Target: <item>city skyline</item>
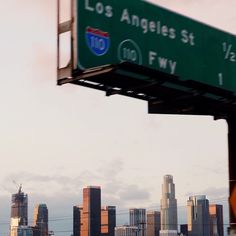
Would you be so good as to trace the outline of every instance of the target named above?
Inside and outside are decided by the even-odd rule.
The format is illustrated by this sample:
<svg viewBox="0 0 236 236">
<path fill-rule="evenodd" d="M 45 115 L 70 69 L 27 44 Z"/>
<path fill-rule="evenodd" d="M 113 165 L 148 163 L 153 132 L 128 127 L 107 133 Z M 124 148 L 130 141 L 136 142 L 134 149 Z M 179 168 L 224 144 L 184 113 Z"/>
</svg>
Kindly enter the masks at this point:
<svg viewBox="0 0 236 236">
<path fill-rule="evenodd" d="M 118 231 L 126 229 L 125 226 L 128 226 L 127 230 L 136 230 L 140 236 L 144 236 L 148 232 L 148 236 L 158 236 L 153 234 L 159 227 L 160 235 L 171 236 L 177 235 L 182 226 L 180 225 L 188 225 L 189 235 L 192 236 L 206 235 L 207 236 L 224 235 L 223 229 L 226 224 L 223 223 L 223 205 L 213 203 L 209 205 L 209 201 L 205 195 L 189 196 L 186 206 L 187 212 L 187 220 L 177 225 L 173 222 L 177 221 L 176 211 L 175 186 L 173 182 L 173 176 L 169 175 L 164 175 L 163 180 L 161 205 L 159 211 L 153 210 L 148 210 L 145 208 L 129 208 L 129 225 L 125 224 L 116 224 L 116 206 L 101 206 L 102 199 L 101 192 L 101 186 L 88 186 L 83 188 L 83 205 L 72 206 L 73 218 L 69 220 L 74 222 L 72 229 L 62 232 L 73 232 L 75 236 L 96 235 L 100 235 L 114 236 L 114 230 L 117 225 Z M 22 187 L 21 185 L 17 193 L 12 195 L 13 202 L 20 200 L 21 204 L 13 205 L 14 212 L 18 212 L 17 216 L 12 215 L 13 219 L 18 219 L 17 224 L 11 224 L 17 221 L 11 221 L 10 231 L 12 236 L 17 236 L 16 229 L 29 232 L 36 232 L 35 236 L 46 236 L 56 234 L 61 231 L 56 231 L 52 228 L 48 229 L 49 220 L 47 205 L 43 203 L 35 205 L 33 224 L 27 224 L 28 218 L 23 221 L 21 219 L 28 215 L 28 194 L 21 191 Z M 168 196 L 170 203 L 168 206 L 162 201 Z M 23 202 L 25 211 L 21 213 L 22 204 Z M 52 218 L 51 221 L 58 221 Z M 118 216 L 121 213 L 117 212 Z M 163 215 L 163 208 L 165 211 Z M 58 220 L 61 221 L 60 217 Z"/>
<path fill-rule="evenodd" d="M 103 93 L 73 85 L 56 86 L 56 1 L 9 0 L 11 1 L 0 1 L 0 23 L 2 35 L 0 42 L 0 70 L 3 84 L 0 88 L 1 110 L 1 146 L 0 153 L 2 160 L 0 178 L 0 222 L 6 222 L 10 217 L 10 204 L 9 197 L 16 189 L 13 179 L 23 184 L 24 188 L 31 197 L 29 201 L 29 219 L 33 220 L 33 208 L 35 203 L 45 202 L 52 211 L 51 218 L 72 217 L 70 202 L 74 204 L 81 201 L 81 188 L 89 184 L 103 186 L 104 205 L 111 203 L 115 206 L 119 201 L 121 209 L 135 206 L 143 208 L 148 201 L 148 209 L 159 206 L 161 177 L 170 172 L 175 178 L 175 182 L 178 187 L 176 194 L 180 208 L 185 206 L 187 196 L 206 194 L 208 198 L 227 205 L 228 192 L 227 141 L 227 126 L 224 120 L 214 121 L 212 117 L 175 116 L 161 115 L 147 115 L 147 103 L 119 96 L 106 97 Z M 216 2 L 209 0 L 181 0 L 153 0 L 155 3 L 231 33 L 236 33 L 235 0 L 220 0 Z M 0 226 L 0 235 L 5 234 L 6 228 Z M 228 209 L 224 207 L 224 214 L 226 218 Z M 58 230 L 63 230 L 58 223 Z"/>
<path fill-rule="evenodd" d="M 22 189 L 22 185 L 20 185 L 19 188 L 18 192 L 14 194 L 12 194 L 11 209 L 10 226 L 8 235 L 13 236 L 49 236 L 51 235 L 48 230 L 48 210 L 46 204 L 37 204 L 34 209 L 33 225 L 28 224 L 28 195 L 23 192 Z"/>
</svg>

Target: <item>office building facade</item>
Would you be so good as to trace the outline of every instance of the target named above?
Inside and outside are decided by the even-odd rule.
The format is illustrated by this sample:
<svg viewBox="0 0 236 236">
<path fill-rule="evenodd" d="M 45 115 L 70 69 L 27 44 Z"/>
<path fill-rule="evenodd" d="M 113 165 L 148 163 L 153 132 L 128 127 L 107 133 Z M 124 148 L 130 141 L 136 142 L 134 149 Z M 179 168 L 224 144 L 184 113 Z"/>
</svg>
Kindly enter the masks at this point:
<svg viewBox="0 0 236 236">
<path fill-rule="evenodd" d="M 20 185 L 18 192 L 18 193 L 12 195 L 11 204 L 11 210 L 10 229 L 10 236 L 17 236 L 18 234 L 19 228 L 22 226 L 27 226 L 28 224 L 28 196 L 22 192 L 22 188 Z"/>
<path fill-rule="evenodd" d="M 39 204 L 35 206 L 34 211 L 33 223 L 35 227 L 37 227 L 39 230 L 39 236 L 48 236 L 48 209 L 46 205 L 47 204 Z"/>
<path fill-rule="evenodd" d="M 140 208 L 132 208 L 128 210 L 130 211 L 129 212 L 130 226 L 134 226 L 138 227 L 139 231 L 138 230 L 137 236 L 142 236 L 146 235 L 146 209 Z"/>
<path fill-rule="evenodd" d="M 100 236 L 101 232 L 101 188 L 98 186 L 87 186 L 89 187 L 83 189 L 83 211 L 82 218 L 81 223 L 82 221 L 81 230 L 81 236 Z"/>
<path fill-rule="evenodd" d="M 207 200 L 205 195 L 201 195 L 197 196 L 191 196 L 187 202 L 187 207 L 188 227 L 188 234 L 191 236 L 208 236 L 210 235 L 210 231 L 209 222 L 210 224 L 209 217 L 209 201 Z"/>
<path fill-rule="evenodd" d="M 104 236 L 113 236 L 115 235 L 116 219 L 116 207 L 114 206 L 106 206 L 101 208 L 101 235 Z"/>
<path fill-rule="evenodd" d="M 160 226 L 161 222 L 160 221 L 160 212 L 158 211 L 148 211 L 147 214 L 147 236 L 159 236 Z"/>
<path fill-rule="evenodd" d="M 11 208 L 11 219 L 14 219 L 19 222 L 18 223 L 19 226 L 27 226 L 28 224 L 28 196 L 21 191 L 22 190 L 21 185 L 18 192 L 18 193 L 12 195 Z"/>
<path fill-rule="evenodd" d="M 223 213 L 223 206 L 218 204 L 210 204 L 209 207 L 210 226 L 210 236 L 224 236 L 224 230 Z"/>
<path fill-rule="evenodd" d="M 81 234 L 81 225 L 82 219 L 83 207 L 77 206 L 73 206 L 73 236 L 80 236 Z"/>
</svg>

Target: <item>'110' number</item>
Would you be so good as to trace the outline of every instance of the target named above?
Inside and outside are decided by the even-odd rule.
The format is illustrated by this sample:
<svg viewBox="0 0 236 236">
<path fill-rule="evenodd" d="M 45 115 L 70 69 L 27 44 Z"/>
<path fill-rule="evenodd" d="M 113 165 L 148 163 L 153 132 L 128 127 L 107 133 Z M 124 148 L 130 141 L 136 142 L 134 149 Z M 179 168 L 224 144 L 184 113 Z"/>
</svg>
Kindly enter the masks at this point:
<svg viewBox="0 0 236 236">
<path fill-rule="evenodd" d="M 92 48 L 100 50 L 104 50 L 105 48 L 105 43 L 104 39 L 97 37 L 93 36 L 90 38 L 91 46 Z"/>
<path fill-rule="evenodd" d="M 135 50 L 127 48 L 123 48 L 123 60 L 126 60 L 134 62 L 137 60 L 137 52 Z"/>
</svg>

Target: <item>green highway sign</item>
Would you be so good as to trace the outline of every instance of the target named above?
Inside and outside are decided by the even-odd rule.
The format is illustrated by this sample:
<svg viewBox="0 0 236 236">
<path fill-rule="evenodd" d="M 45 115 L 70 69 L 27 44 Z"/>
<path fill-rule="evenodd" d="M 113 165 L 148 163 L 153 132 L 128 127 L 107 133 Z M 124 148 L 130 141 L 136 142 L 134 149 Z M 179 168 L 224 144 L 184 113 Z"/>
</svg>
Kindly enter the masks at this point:
<svg viewBox="0 0 236 236">
<path fill-rule="evenodd" d="M 201 23 L 165 9 L 141 0 L 77 0 L 77 47 L 78 69 L 82 70 L 108 64 L 115 64 L 126 61 L 178 76 L 182 80 L 192 80 L 231 91 L 236 93 L 236 37 L 233 35 Z"/>
</svg>

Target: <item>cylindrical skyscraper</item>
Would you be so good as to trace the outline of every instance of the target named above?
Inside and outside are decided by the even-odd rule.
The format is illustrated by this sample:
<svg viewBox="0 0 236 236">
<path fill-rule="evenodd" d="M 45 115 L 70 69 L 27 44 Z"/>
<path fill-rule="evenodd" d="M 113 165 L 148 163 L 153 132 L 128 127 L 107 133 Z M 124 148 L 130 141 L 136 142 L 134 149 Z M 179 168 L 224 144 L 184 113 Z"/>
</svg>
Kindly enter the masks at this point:
<svg viewBox="0 0 236 236">
<path fill-rule="evenodd" d="M 173 176 L 169 175 L 165 175 L 164 178 L 164 182 L 162 185 L 162 190 L 161 209 L 161 228 L 160 235 L 169 235 L 170 232 L 172 236 L 175 230 L 177 235 L 178 226 L 177 221 L 177 201 L 175 197 L 175 185 L 173 182 Z"/>
</svg>

